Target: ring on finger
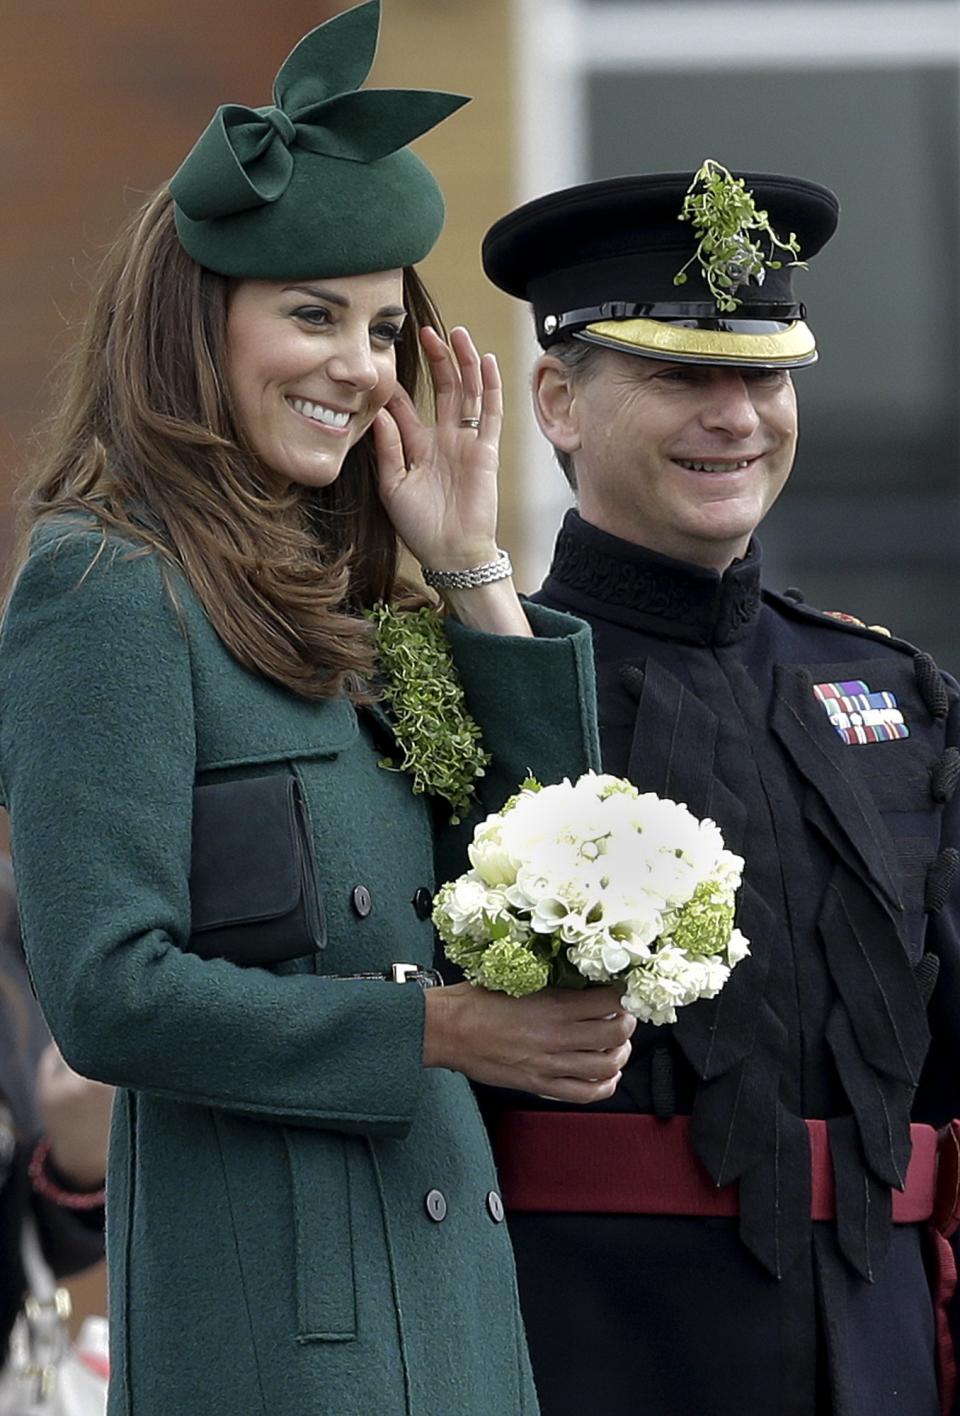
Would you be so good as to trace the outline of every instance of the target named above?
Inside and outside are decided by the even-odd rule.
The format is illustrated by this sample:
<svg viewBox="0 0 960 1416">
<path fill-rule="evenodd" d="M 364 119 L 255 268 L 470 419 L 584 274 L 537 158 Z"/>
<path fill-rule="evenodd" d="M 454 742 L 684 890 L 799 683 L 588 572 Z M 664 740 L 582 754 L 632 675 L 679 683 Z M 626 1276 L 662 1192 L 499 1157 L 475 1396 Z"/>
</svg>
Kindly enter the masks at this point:
<svg viewBox="0 0 960 1416">
<path fill-rule="evenodd" d="M 470 428 L 474 430 L 478 430 L 480 425 L 480 418 L 478 417 L 464 417 L 460 418 L 459 427 Z"/>
</svg>

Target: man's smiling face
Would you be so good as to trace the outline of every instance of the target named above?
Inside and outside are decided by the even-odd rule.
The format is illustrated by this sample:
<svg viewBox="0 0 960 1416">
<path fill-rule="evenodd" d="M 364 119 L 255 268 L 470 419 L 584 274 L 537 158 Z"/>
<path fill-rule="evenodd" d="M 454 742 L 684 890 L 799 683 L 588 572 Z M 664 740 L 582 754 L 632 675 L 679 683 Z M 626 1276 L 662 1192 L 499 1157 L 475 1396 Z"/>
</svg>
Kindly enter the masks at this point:
<svg viewBox="0 0 960 1416">
<path fill-rule="evenodd" d="M 669 556 L 721 570 L 744 552 L 751 536 L 783 488 L 793 464 L 797 438 L 797 408 L 792 379 L 786 371 L 658 361 L 609 350 L 598 350 L 586 369 L 573 375 L 568 417 L 580 512 L 594 526 Z"/>
</svg>

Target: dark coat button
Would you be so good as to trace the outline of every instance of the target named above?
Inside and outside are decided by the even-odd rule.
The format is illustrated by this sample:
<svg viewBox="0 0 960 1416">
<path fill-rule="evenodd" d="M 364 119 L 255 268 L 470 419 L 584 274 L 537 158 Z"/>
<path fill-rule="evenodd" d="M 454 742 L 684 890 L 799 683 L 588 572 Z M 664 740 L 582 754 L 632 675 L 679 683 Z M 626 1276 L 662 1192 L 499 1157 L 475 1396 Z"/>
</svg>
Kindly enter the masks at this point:
<svg viewBox="0 0 960 1416">
<path fill-rule="evenodd" d="M 447 1212 L 447 1202 L 442 1192 L 433 1188 L 425 1197 L 425 1207 L 430 1218 L 439 1223 L 445 1219 Z"/>
<path fill-rule="evenodd" d="M 357 885 L 352 892 L 352 905 L 355 912 L 360 918 L 366 918 L 372 910 L 372 897 L 368 888 L 363 885 Z"/>
<path fill-rule="evenodd" d="M 489 1191 L 486 1202 L 489 1213 L 494 1222 L 499 1223 L 503 1221 L 504 1217 L 504 1209 L 502 1200 L 499 1194 L 495 1191 Z"/>
<path fill-rule="evenodd" d="M 425 887 L 419 887 L 416 891 L 412 901 L 413 907 L 419 919 L 426 920 L 431 916 L 433 905 L 433 898 L 431 892 Z"/>
</svg>

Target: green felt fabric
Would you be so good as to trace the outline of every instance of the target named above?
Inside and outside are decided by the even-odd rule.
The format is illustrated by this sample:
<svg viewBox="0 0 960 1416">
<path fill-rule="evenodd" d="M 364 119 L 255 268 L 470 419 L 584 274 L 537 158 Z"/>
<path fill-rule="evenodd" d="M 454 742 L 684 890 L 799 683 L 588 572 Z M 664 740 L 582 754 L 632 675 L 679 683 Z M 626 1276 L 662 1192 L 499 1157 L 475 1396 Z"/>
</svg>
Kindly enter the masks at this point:
<svg viewBox="0 0 960 1416">
<path fill-rule="evenodd" d="M 404 267 L 420 261 L 435 243 L 443 224 L 444 206 L 437 183 L 425 165 L 404 146 L 468 101 L 464 97 L 435 91 L 391 90 L 357 91 L 374 59 L 379 19 L 379 0 L 369 0 L 312 30 L 299 42 L 276 76 L 272 105 L 256 108 L 235 104 L 221 106 L 168 185 L 175 201 L 177 234 L 188 253 L 203 266 L 229 276 L 278 280 L 349 275 Z"/>
</svg>

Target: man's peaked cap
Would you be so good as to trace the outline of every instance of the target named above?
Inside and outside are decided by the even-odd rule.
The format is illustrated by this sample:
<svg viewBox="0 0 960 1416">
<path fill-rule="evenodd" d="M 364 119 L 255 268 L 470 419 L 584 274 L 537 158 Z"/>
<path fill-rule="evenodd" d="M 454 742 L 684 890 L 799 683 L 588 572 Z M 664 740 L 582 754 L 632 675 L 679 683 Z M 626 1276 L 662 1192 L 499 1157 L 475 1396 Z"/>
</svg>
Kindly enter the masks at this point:
<svg viewBox="0 0 960 1416">
<path fill-rule="evenodd" d="M 789 253 L 771 250 L 782 263 L 736 287 L 736 311 L 721 311 L 697 261 L 692 260 L 699 240 L 690 220 L 679 220 L 685 197 L 696 175 L 691 172 L 628 176 L 569 188 L 534 200 L 498 220 L 484 238 L 482 256 L 486 274 L 500 289 L 532 303 L 538 339 L 544 347 L 569 335 L 654 358 L 765 367 L 793 367 L 814 361 L 817 352 L 793 286 L 796 268 Z M 840 205 L 830 189 L 802 179 L 775 174 L 736 173 L 783 240 L 795 233 L 799 246 L 798 260 L 805 263 L 819 252 L 836 229 Z M 685 266 L 686 281 L 677 285 L 675 278 Z"/>
</svg>

